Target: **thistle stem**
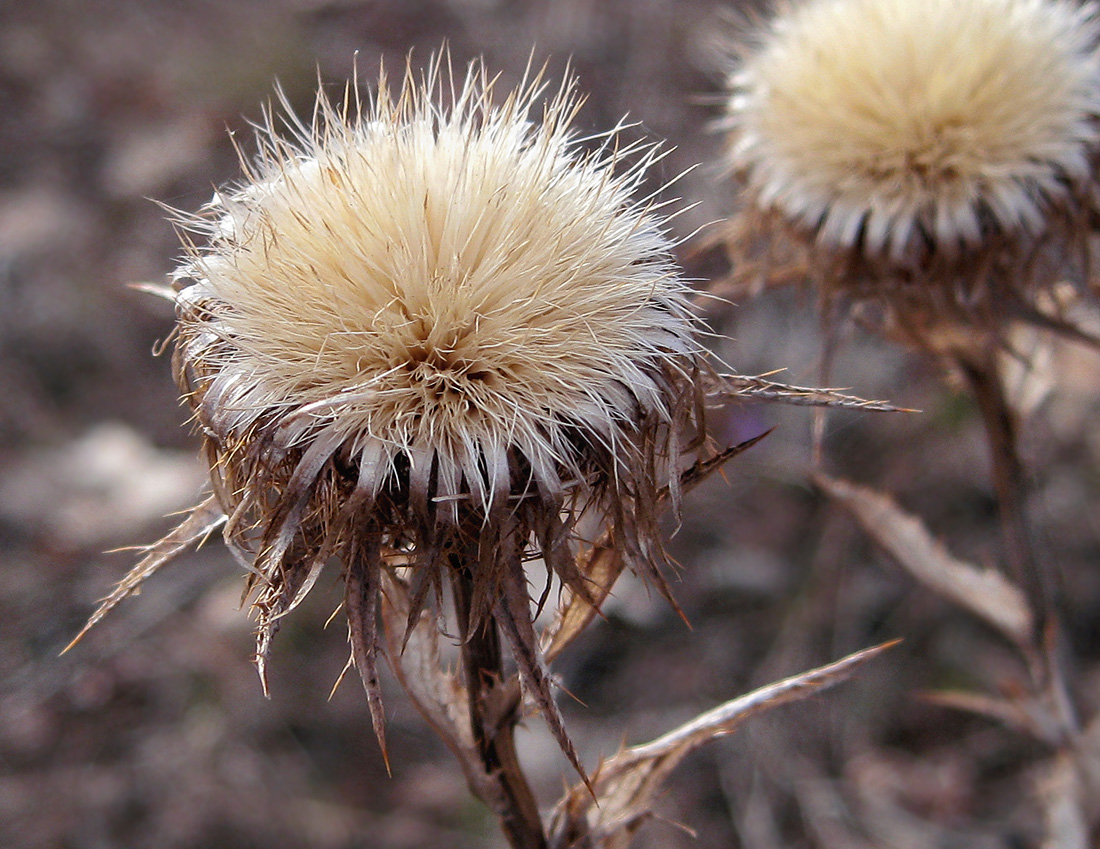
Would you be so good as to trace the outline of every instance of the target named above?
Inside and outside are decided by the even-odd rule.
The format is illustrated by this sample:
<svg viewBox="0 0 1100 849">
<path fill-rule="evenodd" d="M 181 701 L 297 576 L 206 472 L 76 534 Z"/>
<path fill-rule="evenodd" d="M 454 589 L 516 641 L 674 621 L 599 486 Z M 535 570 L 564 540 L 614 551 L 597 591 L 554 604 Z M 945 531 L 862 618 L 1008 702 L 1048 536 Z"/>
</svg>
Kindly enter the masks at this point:
<svg viewBox="0 0 1100 849">
<path fill-rule="evenodd" d="M 469 714 L 474 740 L 486 773 L 497 785 L 499 792 L 496 800 L 485 800 L 495 808 L 506 836 L 512 849 L 546 849 L 547 843 L 536 800 L 519 763 L 514 735 L 519 718 L 519 701 L 508 696 L 504 683 L 501 645 L 497 624 L 490 615 L 482 615 L 479 622 L 473 619 L 474 576 L 467 562 L 452 562 L 452 584 L 461 641 L 461 654 L 467 689 Z"/>
<path fill-rule="evenodd" d="M 991 471 L 1000 517 L 1002 544 L 1006 561 L 1016 580 L 1029 598 L 1035 619 L 1032 641 L 1032 648 L 1043 646 L 1043 636 L 1052 612 L 1052 599 L 1048 576 L 1036 557 L 1027 516 L 1027 476 L 1019 453 L 1017 421 L 1005 393 L 996 360 L 996 352 L 991 350 L 979 357 L 960 353 L 955 355 L 955 362 L 966 382 L 978 406 L 986 433 L 991 465 Z"/>
</svg>

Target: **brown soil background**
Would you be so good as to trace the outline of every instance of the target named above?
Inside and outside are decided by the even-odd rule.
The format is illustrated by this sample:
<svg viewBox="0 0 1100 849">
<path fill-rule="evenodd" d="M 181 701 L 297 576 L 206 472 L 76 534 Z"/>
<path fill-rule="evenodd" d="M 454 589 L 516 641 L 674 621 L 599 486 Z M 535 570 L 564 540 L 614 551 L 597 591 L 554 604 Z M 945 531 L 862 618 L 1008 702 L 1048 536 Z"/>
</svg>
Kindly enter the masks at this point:
<svg viewBox="0 0 1100 849">
<path fill-rule="evenodd" d="M 227 128 L 249 149 L 250 129 L 277 78 L 304 111 L 318 80 L 338 92 L 355 56 L 368 82 L 383 55 L 395 74 L 409 49 L 423 59 L 446 40 L 458 64 L 480 54 L 508 80 L 518 80 L 531 53 L 559 73 L 568 57 L 589 97 L 579 127 L 597 132 L 629 113 L 644 134 L 673 146 L 659 179 L 701 163 L 673 192 L 696 205 L 674 222 L 681 238 L 730 211 L 736 198 L 720 167 L 718 41 L 738 28 L 726 5 L 708 0 L 162 0 L 0 2 L 0 715 L 0 846 L 16 849 L 323 849 L 500 846 L 495 825 L 391 678 L 386 683 L 394 776 L 387 777 L 370 730 L 363 694 L 350 679 L 328 700 L 348 654 L 342 626 L 323 627 L 339 596 L 335 573 L 281 632 L 273 658 L 272 699 L 264 700 L 252 665 L 250 623 L 239 607 L 240 574 L 217 543 L 167 569 L 64 658 L 57 655 L 135 556 L 103 551 L 155 540 L 167 526 L 165 515 L 196 502 L 203 478 L 164 358 L 149 353 L 171 331 L 171 308 L 125 284 L 164 279 L 180 250 L 157 202 L 194 210 L 238 170 Z M 638 847 L 1037 847 L 1042 819 L 1035 784 L 1051 753 L 1008 728 L 921 702 L 919 691 L 948 687 L 999 693 L 1023 680 L 1018 660 L 994 632 L 913 581 L 808 484 L 810 415 L 774 407 L 743 406 L 717 417 L 714 436 L 728 443 L 777 425 L 776 432 L 689 499 L 671 547 L 683 567 L 675 589 L 692 628 L 632 580 L 624 580 L 601 620 L 560 663 L 568 722 L 586 763 L 646 739 L 733 695 L 887 638 L 906 642 L 845 685 L 811 702 L 780 709 L 688 759 L 666 791 Z M 924 411 L 913 415 L 833 414 L 827 440 L 832 469 L 894 493 L 963 555 L 985 564 L 996 559 L 995 509 L 976 410 L 930 365 L 858 336 L 844 347 L 833 382 Z M 1087 719 L 1100 703 L 1100 462 L 1100 355 L 1056 345 L 1024 387 L 1039 401 L 1023 444 L 1036 483 L 1032 505 L 1042 556 L 1064 587 L 1070 661 L 1078 706 Z M 810 303 L 782 295 L 712 310 L 716 349 L 744 374 L 786 368 L 790 382 L 815 383 L 821 339 Z M 572 775 L 537 720 L 520 744 L 545 805 Z M 719 264 L 691 262 L 695 277 L 722 272 Z"/>
</svg>

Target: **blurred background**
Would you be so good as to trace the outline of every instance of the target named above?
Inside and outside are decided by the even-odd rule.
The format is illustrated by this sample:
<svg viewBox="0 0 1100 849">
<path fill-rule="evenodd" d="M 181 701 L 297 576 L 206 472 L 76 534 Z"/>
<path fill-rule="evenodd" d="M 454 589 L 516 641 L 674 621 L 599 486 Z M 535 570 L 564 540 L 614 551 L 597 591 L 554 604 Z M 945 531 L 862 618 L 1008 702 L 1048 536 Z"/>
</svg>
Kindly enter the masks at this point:
<svg viewBox="0 0 1100 849">
<path fill-rule="evenodd" d="M 324 849 L 501 846 L 494 819 L 469 796 L 459 770 L 390 678 L 385 684 L 394 775 L 387 778 L 358 683 L 349 679 L 328 698 L 348 656 L 343 624 L 324 625 L 341 596 L 335 571 L 284 628 L 274 648 L 270 701 L 261 695 L 238 569 L 217 541 L 167 568 L 63 658 L 58 653 L 137 556 L 118 548 L 156 541 L 176 512 L 198 502 L 204 478 L 165 357 L 151 352 L 172 330 L 171 306 L 127 285 L 165 279 L 180 251 L 160 204 L 194 211 L 239 170 L 230 132 L 246 151 L 276 79 L 306 114 L 318 82 L 338 94 L 356 61 L 369 84 L 383 56 L 395 76 L 410 49 L 423 61 L 446 41 L 458 65 L 480 54 L 507 82 L 518 81 L 531 55 L 558 75 L 569 61 L 589 96 L 577 123 L 583 133 L 609 128 L 626 113 L 641 126 L 627 135 L 663 139 L 672 150 L 654 179 L 666 181 L 697 164 L 668 191 L 692 206 L 673 222 L 684 264 L 702 288 L 726 269 L 692 234 L 732 210 L 737 197 L 719 162 L 723 41 L 742 31 L 746 9 L 701 0 L 0 0 L 0 726 L 0 846 L 16 849 Z M 919 693 L 939 688 L 1009 693 L 1025 676 L 1017 657 L 992 630 L 914 582 L 808 483 L 810 416 L 803 410 L 746 405 L 715 415 L 714 437 L 725 445 L 776 427 L 771 436 L 689 497 L 670 545 L 683 570 L 673 586 L 691 627 L 630 577 L 623 580 L 599 621 L 558 664 L 568 725 L 589 767 L 624 743 L 640 743 L 741 692 L 888 638 L 906 641 L 848 683 L 809 703 L 782 708 L 691 757 L 675 775 L 638 847 L 1029 847 L 1041 840 L 1048 749 L 1007 727 L 930 704 Z M 833 383 L 923 411 L 917 415 L 832 413 L 826 433 L 830 469 L 895 493 L 959 554 L 985 566 L 996 561 L 996 512 L 976 410 L 928 364 L 857 335 L 846 343 L 833 368 Z M 1065 588 L 1069 670 L 1083 717 L 1096 711 L 1100 681 L 1100 354 L 1029 339 L 1038 353 L 1019 396 L 1036 412 L 1025 431 L 1041 555 Z M 716 352 L 742 374 L 787 369 L 778 380 L 817 382 L 822 334 L 808 298 L 781 293 L 744 304 L 707 303 Z M 520 741 L 523 758 L 546 806 L 574 776 L 536 719 Z"/>
</svg>

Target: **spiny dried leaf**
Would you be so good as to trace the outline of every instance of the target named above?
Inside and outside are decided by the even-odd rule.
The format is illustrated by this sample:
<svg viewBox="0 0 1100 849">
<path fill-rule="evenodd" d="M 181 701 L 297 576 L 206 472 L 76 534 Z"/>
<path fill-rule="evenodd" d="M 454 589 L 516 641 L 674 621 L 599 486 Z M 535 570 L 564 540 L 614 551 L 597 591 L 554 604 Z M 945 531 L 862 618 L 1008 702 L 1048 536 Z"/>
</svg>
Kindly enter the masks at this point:
<svg viewBox="0 0 1100 849">
<path fill-rule="evenodd" d="M 396 676 L 415 707 L 457 758 L 473 793 L 492 807 L 494 797 L 499 795 L 499 788 L 484 773 L 470 726 L 465 687 L 441 659 L 439 648 L 440 632 L 431 613 L 423 608 L 415 623 L 409 628 L 410 593 L 408 585 L 389 570 L 384 570 L 382 576 L 381 612 L 387 657 Z"/>
<path fill-rule="evenodd" d="M 805 698 L 848 679 L 860 666 L 900 642 L 896 640 L 853 653 L 838 661 L 783 680 L 722 704 L 650 743 L 624 750 L 602 763 L 592 776 L 592 793 L 584 786 L 574 786 L 558 804 L 551 822 L 551 846 L 555 849 L 626 849 L 633 834 L 650 814 L 650 807 L 663 782 L 687 754 L 714 739 L 732 733 L 746 718 L 781 705 Z"/>
<path fill-rule="evenodd" d="M 284 618 L 299 605 L 315 584 L 331 554 L 332 545 L 327 540 L 316 552 L 304 552 L 299 544 L 290 556 L 280 555 L 282 565 L 277 568 L 281 578 L 279 582 L 269 581 L 256 572 L 251 572 L 242 599 L 242 605 L 251 598 L 251 609 L 257 621 L 255 662 L 265 698 L 270 695 L 268 683 L 267 665 L 273 640 L 280 629 Z"/>
<path fill-rule="evenodd" d="M 727 403 L 733 401 L 749 399 L 765 401 L 776 401 L 793 405 L 853 409 L 878 412 L 916 412 L 910 409 L 895 406 L 884 401 L 864 399 L 843 393 L 836 389 L 799 387 L 775 382 L 767 379 L 769 375 L 751 376 L 728 374 L 717 374 L 708 380 L 707 397 L 709 403 Z"/>
<path fill-rule="evenodd" d="M 671 756 L 680 757 L 715 737 L 730 733 L 745 719 L 762 711 L 806 698 L 846 680 L 865 663 L 899 644 L 901 640 L 893 640 L 854 652 L 837 661 L 784 679 L 722 704 L 650 743 L 628 750 L 630 761 L 637 762 Z"/>
<path fill-rule="evenodd" d="M 1050 712 L 1030 696 L 1000 698 L 976 693 L 949 691 L 935 691 L 921 694 L 922 699 L 932 704 L 981 716 L 996 721 L 1013 730 L 1024 733 L 1045 744 L 1056 747 L 1061 744 L 1065 736 L 1060 724 Z"/>
<path fill-rule="evenodd" d="M 141 281 L 128 284 L 128 288 L 141 292 L 155 296 L 174 303 L 176 299 L 177 294 L 174 288 L 169 285 L 148 281 Z"/>
<path fill-rule="evenodd" d="M 385 732 L 385 714 L 377 666 L 377 656 L 379 647 L 378 622 L 378 600 L 381 590 L 381 577 L 382 565 L 380 547 L 380 535 L 376 529 L 372 529 L 354 547 L 353 556 L 347 563 L 345 581 L 345 603 L 353 661 L 359 673 L 366 693 L 374 731 L 388 772 L 390 768 Z"/>
<path fill-rule="evenodd" d="M 114 590 L 102 602 L 73 640 L 66 646 L 62 653 L 69 651 L 105 616 L 126 598 L 138 592 L 142 584 L 164 565 L 192 546 L 202 541 L 226 521 L 226 516 L 215 496 L 211 496 L 188 513 L 185 520 L 157 543 L 144 549 L 147 553 L 127 574 Z"/>
<path fill-rule="evenodd" d="M 612 538 L 609 530 L 587 551 L 578 557 L 577 568 L 586 577 L 589 590 L 589 598 L 568 588 L 565 597 L 558 609 L 554 620 L 544 631 L 541 637 L 542 652 L 547 663 L 553 662 L 588 626 L 597 614 L 626 565 Z M 725 449 L 705 459 L 697 461 L 680 475 L 679 485 L 681 493 L 686 493 L 720 469 L 725 462 L 754 446 L 772 432 L 768 431 Z M 662 493 L 662 501 L 668 496 L 667 487 Z"/>
<path fill-rule="evenodd" d="M 1090 733 L 1100 734 L 1100 721 L 1083 735 L 1079 733 L 1080 724 L 1062 663 L 1062 653 L 1058 647 L 1059 627 L 1056 620 L 1050 619 L 1044 631 L 1044 644 L 1039 651 L 1033 651 L 1031 646 L 1025 645 L 1019 647 L 1030 672 L 1028 683 L 1011 681 L 1001 688 L 1003 695 L 996 697 L 975 693 L 951 691 L 938 691 L 922 694 L 925 700 L 944 707 L 973 713 L 1000 723 L 1016 731 L 1027 735 L 1054 750 L 1074 747 L 1083 758 L 1082 763 L 1093 763 L 1100 786 L 1100 744 L 1088 744 Z"/>
<path fill-rule="evenodd" d="M 1022 320 L 1033 326 L 1042 330 L 1050 330 L 1071 340 L 1095 348 L 1100 348 L 1100 339 L 1095 334 L 1085 327 L 1064 316 L 1051 314 L 1026 303 L 1012 305 Z"/>
<path fill-rule="evenodd" d="M 1034 618 L 1023 592 L 1003 575 L 992 569 L 984 569 L 954 557 L 928 530 L 920 519 L 903 510 L 887 495 L 867 487 L 819 474 L 815 480 L 823 490 L 852 513 L 864 530 L 917 579 L 933 590 L 977 615 L 1019 645 L 1027 645 L 1033 632 Z"/>
<path fill-rule="evenodd" d="M 543 654 L 547 663 L 553 662 L 589 625 L 625 567 L 625 562 L 620 553 L 612 544 L 608 532 L 584 554 L 581 569 L 593 585 L 592 602 L 566 589 L 567 596 L 557 610 L 554 621 L 545 630 L 542 635 Z"/>
<path fill-rule="evenodd" d="M 573 744 L 565 728 L 564 721 L 553 697 L 551 675 L 539 650 L 538 640 L 531 620 L 530 605 L 522 564 L 516 559 L 504 576 L 504 592 L 497 602 L 496 618 L 510 646 L 525 689 L 533 699 L 562 751 L 587 785 L 589 780 Z"/>
<path fill-rule="evenodd" d="M 774 429 L 770 429 L 758 435 L 729 447 L 703 460 L 699 460 L 681 474 L 679 481 L 681 491 L 685 494 L 708 478 L 729 460 L 751 448 L 768 436 Z M 662 497 L 666 494 L 663 490 Z"/>
</svg>

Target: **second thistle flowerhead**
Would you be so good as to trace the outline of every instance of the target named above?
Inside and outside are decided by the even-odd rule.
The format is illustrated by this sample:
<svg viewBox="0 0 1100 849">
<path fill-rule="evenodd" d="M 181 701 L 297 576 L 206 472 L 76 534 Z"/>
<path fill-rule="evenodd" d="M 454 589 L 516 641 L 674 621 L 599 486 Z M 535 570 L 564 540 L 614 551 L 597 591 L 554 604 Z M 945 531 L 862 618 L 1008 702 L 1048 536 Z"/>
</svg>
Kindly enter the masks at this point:
<svg viewBox="0 0 1100 849">
<path fill-rule="evenodd" d="M 958 303 L 998 299 L 1053 281 L 1084 242 L 1085 220 L 1095 208 L 1096 167 L 1100 145 L 1100 23 L 1095 6 L 1066 0 L 805 0 L 781 12 L 742 56 L 732 74 L 728 117 L 731 163 L 742 176 L 749 192 L 741 220 L 753 219 L 761 230 L 808 246 L 816 267 L 843 264 L 849 289 L 858 263 L 864 276 L 937 288 Z"/>
<path fill-rule="evenodd" d="M 675 267 L 663 217 L 633 196 L 657 154 L 652 146 L 623 147 L 611 132 L 596 149 L 581 147 L 569 126 L 579 104 L 570 81 L 547 100 L 538 76 L 503 98 L 477 62 L 461 80 L 435 62 L 421 77 L 408 71 L 399 91 L 392 93 L 384 76 L 369 103 L 338 108 L 321 99 L 312 126 L 296 125 L 290 139 L 265 129 L 245 182 L 221 192 L 201 214 L 180 218 L 194 241 L 175 277 L 178 335 L 174 360 L 178 381 L 201 429 L 227 541 L 250 570 L 262 656 L 281 616 L 309 590 L 326 561 L 337 559 L 344 570 L 354 657 L 373 697 L 376 608 L 382 570 L 409 566 L 420 606 L 457 571 L 471 589 L 470 619 L 502 618 L 504 634 L 528 659 L 536 653 L 522 562 L 538 556 L 576 592 L 588 591 L 574 564 L 575 522 L 582 510 L 614 529 L 617 544 L 636 566 L 653 571 L 661 563 L 655 513 L 661 488 L 675 481 L 682 437 L 696 426 L 697 396 L 691 379 L 702 363 L 688 304 L 689 289 Z"/>
</svg>

